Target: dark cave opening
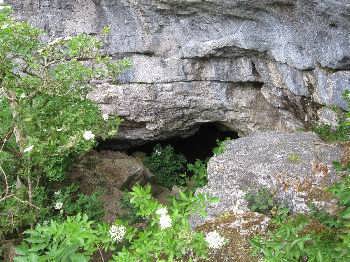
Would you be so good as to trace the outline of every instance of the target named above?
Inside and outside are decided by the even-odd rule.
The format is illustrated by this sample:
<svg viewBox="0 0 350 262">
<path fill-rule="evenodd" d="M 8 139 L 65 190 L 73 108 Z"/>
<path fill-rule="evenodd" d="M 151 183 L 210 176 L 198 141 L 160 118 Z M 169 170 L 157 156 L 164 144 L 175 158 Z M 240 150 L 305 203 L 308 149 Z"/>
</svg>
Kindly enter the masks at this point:
<svg viewBox="0 0 350 262">
<path fill-rule="evenodd" d="M 198 131 L 192 135 L 187 137 L 175 137 L 163 140 L 151 141 L 145 143 L 145 144 L 137 146 L 132 146 L 125 150 L 128 154 L 132 154 L 136 152 L 142 152 L 148 155 L 152 153 L 154 147 L 158 144 L 162 146 L 170 145 L 174 148 L 177 153 L 183 154 L 186 158 L 188 162 L 194 162 L 196 159 L 205 160 L 209 157 L 211 157 L 213 148 L 217 145 L 217 140 L 221 141 L 228 137 L 232 139 L 238 138 L 238 133 L 231 131 L 224 127 L 215 123 L 206 123 L 199 126 Z M 104 149 L 111 150 L 115 150 L 116 146 L 114 145 L 112 140 L 100 143 L 98 147 L 99 150 Z"/>
</svg>

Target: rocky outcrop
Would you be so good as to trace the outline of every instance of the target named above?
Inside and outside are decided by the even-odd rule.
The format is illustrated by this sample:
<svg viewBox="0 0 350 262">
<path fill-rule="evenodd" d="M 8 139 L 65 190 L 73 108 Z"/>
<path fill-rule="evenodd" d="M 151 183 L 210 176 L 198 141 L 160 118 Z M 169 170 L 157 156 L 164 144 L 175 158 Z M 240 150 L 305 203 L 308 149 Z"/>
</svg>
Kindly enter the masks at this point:
<svg viewBox="0 0 350 262">
<path fill-rule="evenodd" d="M 325 192 L 325 188 L 337 181 L 338 177 L 332 167 L 332 161 L 341 159 L 341 148 L 335 144 L 327 144 L 318 138 L 316 134 L 303 132 L 293 133 L 263 132 L 228 142 L 223 154 L 211 158 L 208 164 L 208 185 L 199 191 L 219 198 L 221 202 L 208 206 L 209 215 L 207 219 L 211 220 L 225 213 L 240 213 L 248 211 L 247 203 L 245 199 L 245 194 L 255 192 L 261 188 L 267 188 L 278 201 L 282 205 L 288 206 L 294 212 L 308 212 L 308 204 L 313 204 L 330 212 L 334 211 L 336 201 L 333 200 L 330 194 Z M 200 224 L 200 220 L 193 223 Z"/>
<path fill-rule="evenodd" d="M 122 212 L 121 199 L 123 191 L 129 191 L 135 183 L 145 184 L 150 175 L 149 171 L 144 167 L 141 161 L 133 157 L 120 152 L 106 151 L 96 152 L 98 151 L 92 151 L 86 155 L 79 161 L 74 166 L 70 172 L 69 179 L 73 182 L 79 184 L 80 190 L 86 194 L 90 194 L 96 191 L 101 191 L 102 195 L 102 200 L 104 204 L 105 214 L 105 220 L 112 223 L 116 218 L 116 216 Z"/>
<path fill-rule="evenodd" d="M 159 139 L 176 135 L 187 135 L 203 122 L 215 122 L 231 128 L 243 136 L 258 130 L 295 130 L 318 118 L 319 109 L 325 105 L 336 105 L 345 108 L 346 104 L 340 96 L 350 85 L 350 5 L 347 0 L 244 0 L 79 0 L 75 1 L 61 0 L 47 1 L 31 0 L 7 0 L 14 6 L 17 16 L 26 19 L 48 31 L 51 37 L 85 32 L 95 34 L 105 25 L 111 25 L 111 33 L 106 51 L 115 58 L 127 56 L 133 60 L 133 68 L 120 77 L 121 85 L 101 84 L 91 97 L 100 104 L 105 112 L 122 116 L 125 120 L 119 134 L 120 139 L 137 140 Z"/>
</svg>

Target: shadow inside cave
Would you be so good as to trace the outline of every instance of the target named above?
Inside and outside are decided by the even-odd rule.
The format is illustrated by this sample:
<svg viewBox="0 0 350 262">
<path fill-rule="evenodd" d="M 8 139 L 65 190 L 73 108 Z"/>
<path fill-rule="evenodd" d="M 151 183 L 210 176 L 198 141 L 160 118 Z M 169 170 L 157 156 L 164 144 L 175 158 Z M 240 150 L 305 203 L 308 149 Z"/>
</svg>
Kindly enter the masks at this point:
<svg viewBox="0 0 350 262">
<path fill-rule="evenodd" d="M 228 130 L 228 129 L 218 124 L 214 123 L 206 123 L 200 125 L 197 132 L 190 136 L 186 137 L 173 137 L 168 139 L 162 140 L 151 141 L 147 142 L 142 145 L 135 146 L 131 146 L 123 150 L 129 154 L 132 154 L 136 152 L 142 152 L 148 155 L 152 153 L 154 147 L 158 144 L 162 146 L 170 145 L 174 148 L 177 153 L 182 153 L 186 158 L 188 162 L 194 162 L 196 159 L 205 160 L 209 157 L 211 157 L 213 148 L 217 145 L 217 140 L 221 141 L 228 137 L 232 139 L 237 139 L 238 135 L 236 132 Z M 100 150 L 116 150 L 118 147 L 118 145 L 112 143 L 119 143 L 114 140 L 107 140 L 100 143 L 97 149 Z"/>
</svg>

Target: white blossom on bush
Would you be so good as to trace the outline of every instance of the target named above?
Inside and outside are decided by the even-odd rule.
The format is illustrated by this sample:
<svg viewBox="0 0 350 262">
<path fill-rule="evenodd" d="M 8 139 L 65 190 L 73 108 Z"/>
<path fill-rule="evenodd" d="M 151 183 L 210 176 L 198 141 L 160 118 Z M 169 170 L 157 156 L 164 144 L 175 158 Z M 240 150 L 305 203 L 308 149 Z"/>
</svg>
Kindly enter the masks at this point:
<svg viewBox="0 0 350 262">
<path fill-rule="evenodd" d="M 25 148 L 23 152 L 25 153 L 30 152 L 33 150 L 34 146 L 33 145 L 29 146 L 30 147 Z"/>
<path fill-rule="evenodd" d="M 109 115 L 107 114 L 103 114 L 102 117 L 106 122 L 109 118 Z"/>
<path fill-rule="evenodd" d="M 61 210 L 63 206 L 63 203 L 61 202 L 56 202 L 55 205 L 54 209 L 55 208 L 57 210 Z"/>
<path fill-rule="evenodd" d="M 168 214 L 167 208 L 163 207 L 158 209 L 157 208 L 156 214 L 160 216 L 164 216 Z"/>
<path fill-rule="evenodd" d="M 122 241 L 126 233 L 126 229 L 125 226 L 119 225 L 112 225 L 109 231 L 109 233 L 113 241 L 120 242 Z"/>
<path fill-rule="evenodd" d="M 56 196 L 57 196 L 61 194 L 61 190 L 57 190 L 59 191 L 55 191 L 54 194 Z"/>
<path fill-rule="evenodd" d="M 155 155 L 159 156 L 160 154 L 161 156 L 161 151 L 159 150 L 155 150 Z"/>
<path fill-rule="evenodd" d="M 160 223 L 160 228 L 163 230 L 168 228 L 172 226 L 172 221 L 170 216 L 168 215 L 162 215 L 164 216 L 160 216 L 159 225 Z"/>
<path fill-rule="evenodd" d="M 160 216 L 159 221 L 160 226 L 162 230 L 168 228 L 172 226 L 172 220 L 170 216 L 169 217 L 167 208 L 163 207 L 160 208 L 156 210 L 156 214 Z"/>
<path fill-rule="evenodd" d="M 208 233 L 207 232 L 205 239 L 207 243 L 209 248 L 215 249 L 219 249 L 224 246 L 225 242 L 226 242 L 225 238 L 220 235 L 217 231 L 213 231 Z"/>
<path fill-rule="evenodd" d="M 94 139 L 95 137 L 95 135 L 90 131 L 85 131 L 83 134 L 83 138 L 88 141 Z"/>
</svg>

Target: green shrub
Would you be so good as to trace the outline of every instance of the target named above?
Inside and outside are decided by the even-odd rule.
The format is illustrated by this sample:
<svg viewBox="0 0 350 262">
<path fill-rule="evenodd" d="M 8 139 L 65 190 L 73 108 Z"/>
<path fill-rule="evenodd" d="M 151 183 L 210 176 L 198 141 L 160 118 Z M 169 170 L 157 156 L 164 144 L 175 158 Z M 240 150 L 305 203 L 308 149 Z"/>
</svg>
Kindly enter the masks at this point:
<svg viewBox="0 0 350 262">
<path fill-rule="evenodd" d="M 116 134 L 121 119 L 114 116 L 104 117 L 96 104 L 87 99 L 87 94 L 92 88 L 92 81 L 102 79 L 114 80 L 119 72 L 130 66 L 130 61 L 124 60 L 115 62 L 102 51 L 104 36 L 98 37 L 83 34 L 71 37 L 57 39 L 47 43 L 41 41 L 43 32 L 24 22 L 19 22 L 12 18 L 10 8 L 1 8 L 0 17 L 0 152 L 0 238 L 4 238 L 8 234 L 18 233 L 33 225 L 43 217 L 52 216 L 48 213 L 51 208 L 50 193 L 57 185 L 65 180 L 66 172 L 74 160 L 94 147 L 97 143 L 95 137 L 103 139 Z M 78 205 L 88 207 L 88 201 L 83 195 L 78 199 Z"/>
<path fill-rule="evenodd" d="M 146 157 L 144 161 L 145 164 L 150 170 L 155 177 L 156 183 L 162 186 L 166 187 L 170 189 L 175 185 L 184 185 L 185 181 L 183 174 L 185 173 L 187 160 L 182 154 L 177 154 L 172 146 L 170 145 L 163 147 L 159 144 L 155 146 L 153 151 L 151 155 Z"/>
<path fill-rule="evenodd" d="M 114 257 L 115 261 L 175 261 L 175 259 L 179 259 L 192 252 L 198 257 L 205 257 L 207 252 L 207 246 L 203 234 L 192 231 L 189 222 L 189 216 L 198 212 L 203 215 L 205 214 L 204 208 L 204 204 L 207 200 L 206 196 L 200 195 L 194 196 L 194 193 L 186 193 L 180 192 L 178 196 L 173 198 L 170 202 L 170 206 L 166 207 L 161 205 L 151 197 L 150 188 L 149 186 L 145 188 L 135 187 L 130 194 L 131 198 L 131 203 L 137 210 L 137 215 L 143 218 L 147 226 L 138 230 L 129 230 L 126 237 L 129 241 L 129 246 L 124 248 Z"/>
<path fill-rule="evenodd" d="M 227 142 L 231 140 L 231 138 L 230 137 L 226 137 L 225 139 L 221 141 L 217 139 L 216 141 L 217 145 L 217 146 L 213 148 L 213 152 L 214 156 L 216 156 L 222 154 L 225 150 L 226 141 Z"/>
<path fill-rule="evenodd" d="M 93 222 L 88 220 L 88 216 L 78 214 L 77 216 L 69 217 L 63 222 L 52 221 L 46 225 L 37 225 L 34 230 L 27 230 L 25 233 L 26 236 L 23 243 L 16 250 L 15 262 L 27 262 L 54 261 L 59 262 L 70 261 L 85 262 L 90 261 L 91 256 L 103 245 L 108 248 L 112 243 L 108 233 L 108 227 L 104 225 L 99 225 L 95 228 Z"/>
<path fill-rule="evenodd" d="M 252 239 L 251 243 L 257 254 L 263 254 L 264 258 L 264 261 L 274 262 L 289 261 L 287 262 L 312 261 L 338 261 L 348 261 L 349 257 L 342 259 L 342 253 L 337 250 L 338 246 L 337 243 L 339 240 L 329 229 L 315 222 L 311 219 L 303 215 L 286 217 L 281 223 L 274 223 L 273 226 L 277 227 L 277 229 L 269 232 L 266 237 L 256 237 Z"/>
<path fill-rule="evenodd" d="M 207 164 L 203 161 L 197 159 L 194 164 L 189 163 L 187 166 L 187 169 L 190 174 L 190 177 L 186 183 L 188 188 L 192 190 L 196 190 L 196 189 L 204 186 L 207 185 L 208 181 L 207 174 Z"/>
<path fill-rule="evenodd" d="M 142 217 L 137 215 L 137 209 L 130 201 L 132 196 L 131 196 L 130 192 L 124 191 L 126 192 L 123 192 L 120 202 L 121 208 L 122 208 L 122 212 L 120 216 L 121 219 L 128 222 L 130 225 L 143 222 L 144 220 Z"/>
<path fill-rule="evenodd" d="M 317 133 L 318 133 L 321 138 L 326 141 L 332 142 L 343 141 L 348 141 L 350 138 L 350 113 L 349 111 L 343 112 L 341 111 L 343 110 L 338 109 L 341 113 L 337 114 L 340 115 L 340 119 L 337 127 L 333 128 L 329 125 L 321 124 L 323 125 L 316 125 L 313 130 Z M 348 108 L 350 104 L 350 91 L 346 90 L 343 95 L 344 100 L 348 103 Z"/>
<path fill-rule="evenodd" d="M 87 195 L 79 192 L 79 186 L 75 184 L 71 184 L 70 186 L 64 187 L 57 191 L 53 195 L 53 201 L 51 205 L 51 209 L 55 210 L 55 215 L 62 217 L 70 216 L 74 216 L 79 213 L 83 213 L 87 215 L 90 219 L 95 221 L 99 221 L 103 218 L 104 214 L 103 204 L 101 198 L 102 193 L 98 191 L 95 192 L 90 195 Z M 62 208 L 59 209 L 55 209 L 55 205 L 58 203 L 62 203 Z"/>
<path fill-rule="evenodd" d="M 113 253 L 113 261 L 123 261 L 127 262 L 140 261 L 177 261 L 188 255 L 198 258 L 205 258 L 208 251 L 208 245 L 202 233 L 195 232 L 190 228 L 189 217 L 197 212 L 204 215 L 205 203 L 211 200 L 204 196 L 180 192 L 178 196 L 173 198 L 168 207 L 160 205 L 151 195 L 150 185 L 145 187 L 135 186 L 129 194 L 131 205 L 135 208 L 137 216 L 143 219 L 142 224 L 131 224 L 126 221 L 117 220 L 111 227 L 88 220 L 87 215 L 70 217 L 63 221 L 52 221 L 46 225 L 37 225 L 34 230 L 25 231 L 26 236 L 23 242 L 17 249 L 16 262 L 25 261 L 53 261 L 57 262 L 74 261 L 90 261 L 92 255 L 98 251 L 105 250 Z"/>
</svg>

